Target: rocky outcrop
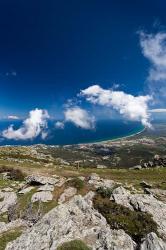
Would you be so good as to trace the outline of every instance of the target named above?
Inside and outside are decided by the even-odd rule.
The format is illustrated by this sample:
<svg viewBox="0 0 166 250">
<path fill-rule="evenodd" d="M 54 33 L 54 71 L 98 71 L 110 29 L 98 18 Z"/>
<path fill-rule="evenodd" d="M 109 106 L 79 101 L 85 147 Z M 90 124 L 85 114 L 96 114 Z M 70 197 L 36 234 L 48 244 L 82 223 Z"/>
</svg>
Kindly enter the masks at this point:
<svg viewBox="0 0 166 250">
<path fill-rule="evenodd" d="M 81 239 L 89 246 L 94 250 L 102 250 L 106 249 L 115 250 L 115 249 L 122 250 L 134 250 L 135 244 L 130 237 L 122 230 L 111 230 L 106 221 L 104 217 L 92 208 L 90 200 L 92 196 L 92 191 L 89 196 L 83 197 L 79 195 L 74 197 L 68 202 L 60 205 L 55 208 L 43 217 L 40 221 L 14 241 L 7 244 L 6 250 L 56 250 L 58 246 L 68 241 L 76 239 Z"/>
<path fill-rule="evenodd" d="M 65 189 L 63 193 L 63 195 L 62 193 L 59 199 L 58 200 L 59 205 L 60 204 L 64 202 L 69 198 L 73 196 L 77 193 L 77 189 L 73 187 L 68 187 L 70 188 Z"/>
<path fill-rule="evenodd" d="M 40 191 L 42 192 L 38 192 L 32 195 L 31 202 L 33 203 L 38 201 L 45 202 L 51 201 L 53 198 L 53 196 L 51 192 L 49 191 Z"/>
<path fill-rule="evenodd" d="M 0 222 L 0 234 L 1 234 L 7 231 L 22 227 L 27 227 L 27 225 L 25 221 L 20 219 L 16 220 L 13 221 L 8 223 L 2 222 Z"/>
<path fill-rule="evenodd" d="M 89 176 L 88 184 L 92 185 L 96 188 L 102 187 L 105 188 L 113 188 L 115 184 L 116 183 L 112 180 L 111 180 L 100 178 L 100 176 L 94 173 L 92 174 L 91 174 L 90 178 Z"/>
<path fill-rule="evenodd" d="M 41 185 L 49 184 L 54 185 L 59 182 L 59 179 L 58 178 L 50 177 L 43 176 L 39 175 L 33 175 L 26 177 L 26 182 L 29 184 L 33 184 L 38 185 L 36 184 L 40 185 L 43 184 Z"/>
<path fill-rule="evenodd" d="M 144 241 L 141 245 L 140 250 L 166 250 L 166 242 L 165 242 L 154 233 L 153 232 L 149 234 L 148 234 Z"/>
<path fill-rule="evenodd" d="M 148 213 L 152 215 L 153 219 L 157 224 L 158 226 L 158 230 L 162 237 L 166 238 L 166 204 L 158 200 L 154 197 L 152 195 L 144 194 L 132 194 L 127 190 L 122 187 L 117 187 L 113 192 L 111 199 L 112 199 L 118 204 L 120 204 L 129 208 L 132 210 L 137 210 L 139 211 Z"/>
<path fill-rule="evenodd" d="M 17 200 L 17 195 L 13 192 L 1 192 L 0 190 L 0 199 L 2 199 L 2 201 L 0 201 L 0 214 L 1 214 L 8 211 L 9 207 L 10 207 L 16 204 Z"/>
</svg>

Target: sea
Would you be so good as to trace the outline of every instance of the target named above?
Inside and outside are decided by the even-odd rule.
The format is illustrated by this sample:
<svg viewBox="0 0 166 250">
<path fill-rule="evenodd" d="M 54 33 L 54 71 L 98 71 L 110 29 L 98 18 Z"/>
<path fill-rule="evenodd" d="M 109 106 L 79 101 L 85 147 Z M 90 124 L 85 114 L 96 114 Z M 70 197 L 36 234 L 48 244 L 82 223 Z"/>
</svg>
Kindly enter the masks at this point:
<svg viewBox="0 0 166 250">
<path fill-rule="evenodd" d="M 142 124 L 138 122 L 126 122 L 122 120 L 97 120 L 95 129 L 89 130 L 84 129 L 77 127 L 71 123 L 66 123 L 64 129 L 59 129 L 55 127 L 55 121 L 51 121 L 48 123 L 47 136 L 44 140 L 39 135 L 36 139 L 22 140 L 9 140 L 2 137 L 2 131 L 11 125 L 11 121 L 1 121 L 0 124 L 0 134 L 1 132 L 0 141 L 0 145 L 31 145 L 35 144 L 58 145 L 67 145 L 87 143 L 91 143 L 117 139 L 132 135 L 141 132 L 144 128 Z M 22 125 L 22 121 L 12 121 L 15 129 L 19 128 Z"/>
</svg>

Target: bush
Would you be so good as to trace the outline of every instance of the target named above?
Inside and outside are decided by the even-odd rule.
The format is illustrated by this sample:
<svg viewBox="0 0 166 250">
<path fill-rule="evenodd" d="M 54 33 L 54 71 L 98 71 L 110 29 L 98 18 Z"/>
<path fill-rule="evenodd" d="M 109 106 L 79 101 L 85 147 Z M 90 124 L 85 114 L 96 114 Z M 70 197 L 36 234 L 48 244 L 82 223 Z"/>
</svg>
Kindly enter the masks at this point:
<svg viewBox="0 0 166 250">
<path fill-rule="evenodd" d="M 78 189 L 79 190 L 83 188 L 84 187 L 84 183 L 81 179 L 77 178 L 74 178 L 68 181 L 69 186 L 72 186 Z"/>
<path fill-rule="evenodd" d="M 96 195 L 94 199 L 94 206 L 106 219 L 108 223 L 112 229 L 122 229 L 133 238 L 133 240 L 139 244 L 141 241 L 141 239 L 145 237 L 148 233 L 153 232 L 157 233 L 157 225 L 152 219 L 151 215 L 142 212 L 132 211 L 129 209 L 112 201 L 111 202 L 108 198 L 104 198 L 100 195 Z"/>
<path fill-rule="evenodd" d="M 8 173 L 9 178 L 12 180 L 19 181 L 23 181 L 25 177 L 24 173 L 19 169 L 15 169 L 10 167 L 5 166 L 1 166 L 3 167 L 0 167 L 0 173 L 6 173 L 4 172 Z"/>
<path fill-rule="evenodd" d="M 113 189 L 109 188 L 100 187 L 95 191 L 104 198 L 110 198 L 110 197 L 112 194 Z"/>
<path fill-rule="evenodd" d="M 91 249 L 87 246 L 86 245 L 85 243 L 80 240 L 75 240 L 68 242 L 64 243 L 60 246 L 56 249 L 58 250 L 89 250 Z"/>
</svg>

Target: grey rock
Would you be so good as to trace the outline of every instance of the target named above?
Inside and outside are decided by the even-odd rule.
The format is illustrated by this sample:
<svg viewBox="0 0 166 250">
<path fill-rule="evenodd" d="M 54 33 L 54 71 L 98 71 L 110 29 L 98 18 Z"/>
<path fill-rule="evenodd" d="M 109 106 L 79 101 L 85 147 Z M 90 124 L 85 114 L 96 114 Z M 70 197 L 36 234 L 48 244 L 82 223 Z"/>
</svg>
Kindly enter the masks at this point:
<svg viewBox="0 0 166 250">
<path fill-rule="evenodd" d="M 29 186 L 31 187 L 27 187 L 23 189 L 18 192 L 20 194 L 25 194 L 29 192 L 35 188 L 33 187 Z"/>
<path fill-rule="evenodd" d="M 33 203 L 37 201 L 46 202 L 51 201 L 53 198 L 53 196 L 51 192 L 49 191 L 40 191 L 42 192 L 38 192 L 32 195 L 31 202 Z"/>
<path fill-rule="evenodd" d="M 26 178 L 26 182 L 29 184 L 33 184 L 33 183 L 45 185 L 46 184 L 56 185 L 54 184 L 58 183 L 59 179 L 58 178 L 50 177 L 43 176 L 39 175 L 32 175 L 27 177 Z"/>
<path fill-rule="evenodd" d="M 9 207 L 10 207 L 16 204 L 17 200 L 17 195 L 13 192 L 1 192 L 0 190 L 0 199 L 4 199 L 0 202 L 0 214 L 1 214 L 8 211 Z"/>
<path fill-rule="evenodd" d="M 166 204 L 165 204 L 161 201 L 157 200 L 154 196 L 146 194 L 132 194 L 128 191 L 123 188 L 120 189 L 118 188 L 114 190 L 111 198 L 118 204 L 120 204 L 127 207 L 132 210 L 136 210 L 148 213 L 152 215 L 153 219 L 157 224 L 158 226 L 158 230 L 162 237 L 166 238 Z"/>
<path fill-rule="evenodd" d="M 94 250 L 102 250 L 106 249 L 111 250 L 134 250 L 135 244 L 130 237 L 122 230 L 117 231 L 115 230 L 111 230 L 106 221 L 104 217 L 95 210 L 93 208 L 82 196 L 78 195 L 73 197 L 69 202 L 60 205 L 53 209 L 31 228 L 24 233 L 18 238 L 14 241 L 7 244 L 6 250 L 56 250 L 58 246 L 59 246 L 65 242 L 70 241 L 75 239 L 79 239 L 83 240 L 86 244 Z"/>
<path fill-rule="evenodd" d="M 38 188 L 38 191 L 52 191 L 50 192 L 54 191 L 54 186 L 49 184 L 46 184 Z"/>
<path fill-rule="evenodd" d="M 153 232 L 148 234 L 143 242 L 140 247 L 140 250 L 166 250 L 166 242 L 165 242 L 154 233 Z"/>
<path fill-rule="evenodd" d="M 2 222 L 0 222 L 0 234 L 1 234 L 10 230 L 13 230 L 17 228 L 24 227 L 26 228 L 27 226 L 26 222 L 24 220 L 18 219 L 19 220 L 15 220 L 13 221 L 8 223 Z"/>
<path fill-rule="evenodd" d="M 96 188 L 102 187 L 105 188 L 113 188 L 115 184 L 116 183 L 112 180 L 104 179 L 99 177 L 99 175 L 98 175 L 94 173 L 95 174 L 93 174 L 89 177 L 88 184 L 89 184 L 95 187 Z"/>
<path fill-rule="evenodd" d="M 58 200 L 59 205 L 60 204 L 66 201 L 66 199 L 67 199 L 73 196 L 77 193 L 77 189 L 73 187 L 68 187 L 70 188 L 65 189 L 63 193 L 63 195 L 62 193 L 59 199 Z"/>
</svg>

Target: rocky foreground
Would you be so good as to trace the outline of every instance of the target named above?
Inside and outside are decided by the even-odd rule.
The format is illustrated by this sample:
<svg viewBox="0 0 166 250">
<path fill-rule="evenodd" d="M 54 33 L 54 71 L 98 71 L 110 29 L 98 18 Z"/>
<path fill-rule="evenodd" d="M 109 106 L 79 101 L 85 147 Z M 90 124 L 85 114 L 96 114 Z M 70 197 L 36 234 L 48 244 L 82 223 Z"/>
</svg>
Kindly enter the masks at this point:
<svg viewBox="0 0 166 250">
<path fill-rule="evenodd" d="M 22 182 L 8 180 L 9 176 L 3 173 L 1 177 L 3 182 L 8 181 L 8 187 L 1 188 L 0 195 L 0 214 L 1 218 L 0 227 L 0 243 L 3 242 L 3 249 L 10 250 L 46 250 L 65 249 L 122 250 L 166 250 L 166 191 L 154 187 L 150 183 L 142 182 L 142 189 L 136 189 L 132 186 L 126 186 L 109 179 L 100 178 L 97 174 L 92 174 L 86 178 L 81 176 L 72 178 L 61 177 L 56 175 L 52 176 L 31 175 L 26 177 Z M 79 245 L 75 248 L 70 246 L 71 242 Z M 7 239 L 4 244 L 2 238 Z M 1 220 L 6 217 L 6 221 Z M 64 244 L 69 244 L 67 248 Z"/>
</svg>

